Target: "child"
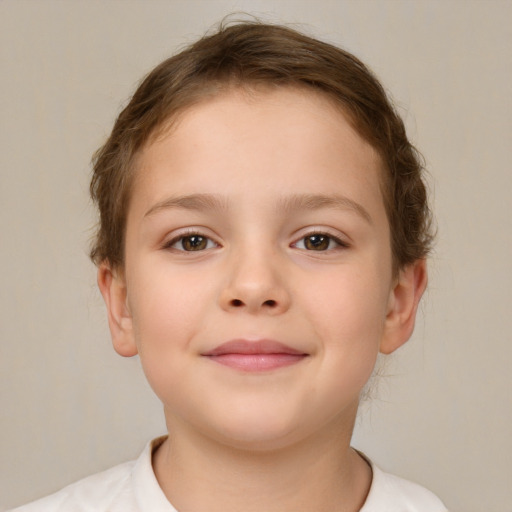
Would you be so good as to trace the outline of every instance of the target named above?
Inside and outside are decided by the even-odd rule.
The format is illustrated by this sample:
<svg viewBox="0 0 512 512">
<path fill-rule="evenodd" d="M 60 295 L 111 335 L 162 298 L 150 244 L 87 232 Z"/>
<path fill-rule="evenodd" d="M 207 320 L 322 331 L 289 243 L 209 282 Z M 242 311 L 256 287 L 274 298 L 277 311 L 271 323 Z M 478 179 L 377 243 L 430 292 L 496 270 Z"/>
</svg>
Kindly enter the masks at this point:
<svg viewBox="0 0 512 512">
<path fill-rule="evenodd" d="M 254 23 L 226 26 L 159 65 L 144 80 L 116 122 L 110 138 L 95 156 L 91 192 L 100 212 L 100 226 L 91 255 L 98 268 L 98 284 L 105 300 L 114 348 L 124 357 L 138 354 L 149 382 L 163 404 L 169 435 L 150 442 L 139 459 L 86 479 L 17 511 L 202 512 L 313 512 L 439 512 L 447 509 L 427 489 L 380 471 L 366 456 L 349 447 L 360 395 L 372 372 L 378 352 L 390 354 L 408 340 L 414 327 L 416 310 L 427 281 L 425 260 L 430 246 L 429 215 L 421 164 L 380 84 L 360 61 L 346 52 L 283 27 Z"/>
</svg>

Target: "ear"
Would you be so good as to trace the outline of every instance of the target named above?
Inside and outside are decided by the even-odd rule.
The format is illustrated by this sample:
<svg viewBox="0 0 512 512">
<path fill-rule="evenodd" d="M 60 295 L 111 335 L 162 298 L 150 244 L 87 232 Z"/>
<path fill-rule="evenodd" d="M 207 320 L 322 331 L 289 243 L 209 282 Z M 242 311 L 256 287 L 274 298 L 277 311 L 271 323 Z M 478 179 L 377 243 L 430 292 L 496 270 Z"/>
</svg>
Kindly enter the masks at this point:
<svg viewBox="0 0 512 512">
<path fill-rule="evenodd" d="M 400 270 L 394 286 L 390 293 L 383 337 L 380 346 L 380 352 L 386 354 L 390 354 L 405 343 L 410 337 L 414 329 L 416 314 L 419 302 L 427 285 L 427 276 L 426 261 L 421 259 Z"/>
<path fill-rule="evenodd" d="M 132 317 L 127 302 L 127 289 L 125 279 L 123 273 L 118 270 L 113 270 L 108 263 L 104 262 L 99 266 L 97 279 L 98 285 L 105 302 L 107 309 L 109 327 L 114 348 L 119 354 L 126 357 L 135 356 L 138 352 L 134 337 Z"/>
</svg>

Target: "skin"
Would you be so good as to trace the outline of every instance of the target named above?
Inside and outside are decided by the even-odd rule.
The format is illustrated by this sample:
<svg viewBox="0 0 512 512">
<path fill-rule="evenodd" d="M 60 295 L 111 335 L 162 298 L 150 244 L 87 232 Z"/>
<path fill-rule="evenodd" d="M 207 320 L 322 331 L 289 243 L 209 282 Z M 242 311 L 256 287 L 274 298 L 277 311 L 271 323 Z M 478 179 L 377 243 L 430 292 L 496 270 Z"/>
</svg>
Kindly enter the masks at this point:
<svg viewBox="0 0 512 512">
<path fill-rule="evenodd" d="M 246 92 L 235 89 L 188 109 L 165 135 L 144 149 L 133 189 L 126 226 L 126 258 L 123 269 L 111 269 L 106 262 L 99 267 L 98 282 L 107 305 L 114 348 L 124 357 L 139 354 L 147 379 L 163 403 L 170 436 L 153 457 L 154 472 L 167 498 L 181 511 L 213 510 L 226 511 L 276 510 L 357 511 L 363 504 L 371 483 L 371 468 L 349 445 L 361 391 L 372 372 L 378 352 L 391 353 L 405 342 L 412 333 L 417 306 L 426 285 L 425 261 L 419 261 L 393 276 L 389 226 L 380 187 L 381 161 L 375 150 L 356 133 L 341 112 L 325 98 L 309 91 L 284 88 Z M 203 355 L 226 341 L 241 338 L 247 340 L 274 339 L 305 354 L 298 363 L 268 371 L 248 372 L 222 365 Z M 201 250 L 189 251 L 192 236 L 201 236 Z M 324 235 L 320 251 L 311 243 Z"/>
</svg>

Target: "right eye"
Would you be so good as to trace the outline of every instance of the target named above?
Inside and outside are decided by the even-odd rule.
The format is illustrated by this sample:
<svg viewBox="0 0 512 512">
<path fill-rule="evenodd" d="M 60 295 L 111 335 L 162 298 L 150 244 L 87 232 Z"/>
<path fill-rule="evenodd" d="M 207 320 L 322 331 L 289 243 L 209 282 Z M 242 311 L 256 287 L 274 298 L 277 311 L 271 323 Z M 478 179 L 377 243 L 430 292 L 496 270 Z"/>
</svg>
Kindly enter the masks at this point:
<svg viewBox="0 0 512 512">
<path fill-rule="evenodd" d="M 181 235 L 173 239 L 166 244 L 164 248 L 171 248 L 179 251 L 192 252 L 197 251 L 201 251 L 219 246 L 214 241 L 207 237 L 196 233 L 191 234 Z"/>
</svg>

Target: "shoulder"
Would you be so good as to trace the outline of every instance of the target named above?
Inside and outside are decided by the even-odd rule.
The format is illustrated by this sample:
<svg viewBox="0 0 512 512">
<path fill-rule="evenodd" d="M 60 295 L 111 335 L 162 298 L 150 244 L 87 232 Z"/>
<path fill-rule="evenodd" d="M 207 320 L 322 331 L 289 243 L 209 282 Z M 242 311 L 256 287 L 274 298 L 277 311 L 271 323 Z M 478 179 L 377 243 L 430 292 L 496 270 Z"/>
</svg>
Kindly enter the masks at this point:
<svg viewBox="0 0 512 512">
<path fill-rule="evenodd" d="M 74 483 L 51 495 L 15 509 L 10 512 L 79 512 L 122 511 L 117 507 L 117 503 L 128 503 L 130 499 L 130 488 L 129 481 L 135 462 L 131 461 L 114 467 L 108 470 L 93 475 Z M 125 508 L 122 512 L 131 512 L 134 508 Z M 115 508 L 111 507 L 115 503 Z"/>
<path fill-rule="evenodd" d="M 369 461 L 372 467 L 373 475 L 372 483 L 368 497 L 363 507 L 360 512 L 447 512 L 446 508 L 437 496 L 427 489 L 417 484 L 383 471 L 374 464 Z"/>
<path fill-rule="evenodd" d="M 56 493 L 27 505 L 12 510 L 9 512 L 139 512 L 144 509 L 153 512 L 176 512 L 163 493 L 159 486 L 152 468 L 152 453 L 164 440 L 166 436 L 155 439 L 147 444 L 143 452 L 137 460 L 118 465 L 106 471 L 93 475 L 68 486 Z"/>
</svg>

